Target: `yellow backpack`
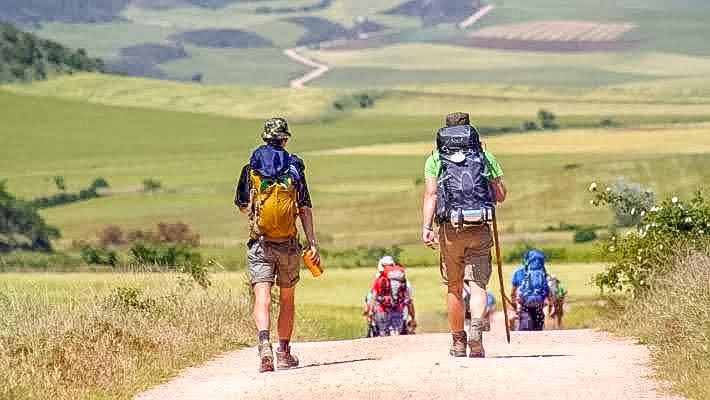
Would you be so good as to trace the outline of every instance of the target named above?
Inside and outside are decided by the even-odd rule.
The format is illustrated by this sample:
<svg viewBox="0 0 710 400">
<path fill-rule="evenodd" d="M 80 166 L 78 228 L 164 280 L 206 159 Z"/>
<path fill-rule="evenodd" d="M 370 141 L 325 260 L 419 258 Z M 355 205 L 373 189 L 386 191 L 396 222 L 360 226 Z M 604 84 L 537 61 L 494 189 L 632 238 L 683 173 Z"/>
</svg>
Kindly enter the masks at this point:
<svg viewBox="0 0 710 400">
<path fill-rule="evenodd" d="M 250 172 L 252 212 L 250 224 L 252 238 L 279 239 L 295 238 L 297 234 L 296 220 L 298 215 L 297 194 L 296 186 L 292 177 L 286 174 L 276 178 L 262 177 L 253 170 Z"/>
</svg>

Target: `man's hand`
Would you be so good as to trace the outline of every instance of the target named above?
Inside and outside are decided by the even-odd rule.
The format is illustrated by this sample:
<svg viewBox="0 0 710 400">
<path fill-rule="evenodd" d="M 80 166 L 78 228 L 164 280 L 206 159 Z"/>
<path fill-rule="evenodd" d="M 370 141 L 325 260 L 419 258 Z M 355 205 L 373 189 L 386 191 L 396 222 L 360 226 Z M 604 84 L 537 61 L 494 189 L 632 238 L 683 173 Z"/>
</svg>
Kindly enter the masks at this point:
<svg viewBox="0 0 710 400">
<path fill-rule="evenodd" d="M 431 249 L 436 250 L 438 246 L 439 242 L 436 234 L 432 229 L 428 228 L 424 228 L 422 232 L 422 239 L 425 245 Z"/>
<path fill-rule="evenodd" d="M 320 265 L 320 255 L 319 250 L 315 245 L 311 245 L 310 248 L 311 254 L 310 258 L 313 263 L 317 265 Z"/>
</svg>

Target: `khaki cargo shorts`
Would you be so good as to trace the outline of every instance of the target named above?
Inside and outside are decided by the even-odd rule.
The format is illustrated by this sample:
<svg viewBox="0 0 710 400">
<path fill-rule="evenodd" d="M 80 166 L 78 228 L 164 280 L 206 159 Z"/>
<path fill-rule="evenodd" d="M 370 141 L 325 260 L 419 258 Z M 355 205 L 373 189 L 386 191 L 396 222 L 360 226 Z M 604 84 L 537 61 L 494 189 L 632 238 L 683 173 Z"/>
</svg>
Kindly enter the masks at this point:
<svg viewBox="0 0 710 400">
<path fill-rule="evenodd" d="M 488 225 L 474 226 L 457 229 L 448 224 L 444 224 L 439 227 L 440 253 L 440 270 L 443 282 L 448 285 L 449 280 L 461 282 L 465 280 L 474 282 L 480 287 L 485 289 L 489 282 L 492 270 L 491 261 L 491 249 L 493 245 L 493 239 Z"/>
<path fill-rule="evenodd" d="M 253 284 L 266 282 L 275 283 L 280 287 L 289 288 L 295 286 L 300 279 L 300 260 L 298 242 L 294 239 L 288 239 L 281 241 L 276 241 L 254 240 L 248 247 L 247 256 L 248 266 L 251 277 L 251 283 Z"/>
</svg>

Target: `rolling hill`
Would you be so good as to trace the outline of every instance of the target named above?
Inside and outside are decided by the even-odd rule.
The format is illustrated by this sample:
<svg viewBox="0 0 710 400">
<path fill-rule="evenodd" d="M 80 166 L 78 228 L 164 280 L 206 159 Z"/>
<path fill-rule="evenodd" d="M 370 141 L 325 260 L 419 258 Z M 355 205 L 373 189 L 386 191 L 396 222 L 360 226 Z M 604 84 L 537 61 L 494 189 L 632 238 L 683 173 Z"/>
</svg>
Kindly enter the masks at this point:
<svg viewBox="0 0 710 400">
<path fill-rule="evenodd" d="M 104 65 L 101 59 L 89 57 L 84 49 L 72 50 L 56 42 L 42 39 L 31 33 L 24 32 L 7 23 L 0 23 L 0 82 L 13 82 L 18 81 L 22 82 L 43 79 L 53 75 L 85 71 L 86 72 L 100 72 L 104 70 Z"/>
</svg>

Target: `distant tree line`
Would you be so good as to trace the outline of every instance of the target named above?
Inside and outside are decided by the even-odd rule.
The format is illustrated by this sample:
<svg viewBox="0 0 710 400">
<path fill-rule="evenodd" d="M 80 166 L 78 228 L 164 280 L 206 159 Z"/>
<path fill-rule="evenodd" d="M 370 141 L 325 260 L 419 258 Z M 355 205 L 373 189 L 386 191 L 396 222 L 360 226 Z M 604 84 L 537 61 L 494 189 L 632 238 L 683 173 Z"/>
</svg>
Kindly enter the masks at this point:
<svg viewBox="0 0 710 400">
<path fill-rule="evenodd" d="M 94 72 L 104 72 L 104 64 L 101 59 L 89 57 L 85 49 L 72 50 L 56 42 L 42 39 L 33 34 L 22 31 L 7 23 L 0 23 L 0 82 L 21 82 L 44 79 L 53 74 L 70 73 L 81 71 Z"/>
<path fill-rule="evenodd" d="M 39 209 L 54 207 L 61 205 L 88 200 L 95 198 L 102 197 L 98 190 L 110 187 L 107 180 L 103 178 L 96 178 L 88 188 L 83 189 L 76 193 L 68 193 L 63 191 L 60 193 L 50 196 L 40 197 L 28 202 L 29 206 Z M 55 177 L 55 183 L 60 190 L 64 185 L 64 181 L 62 177 Z M 61 178 L 61 185 L 57 182 L 57 178 Z"/>
</svg>

